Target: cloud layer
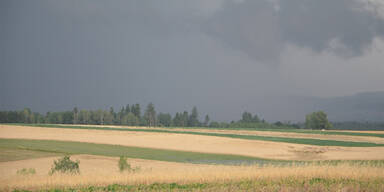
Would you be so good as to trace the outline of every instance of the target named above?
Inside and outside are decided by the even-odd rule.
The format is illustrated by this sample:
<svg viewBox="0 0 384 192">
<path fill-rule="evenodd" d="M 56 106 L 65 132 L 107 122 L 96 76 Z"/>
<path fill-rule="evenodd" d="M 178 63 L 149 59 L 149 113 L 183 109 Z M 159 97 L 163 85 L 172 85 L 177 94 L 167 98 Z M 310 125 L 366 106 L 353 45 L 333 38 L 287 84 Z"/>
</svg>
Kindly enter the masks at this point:
<svg viewBox="0 0 384 192">
<path fill-rule="evenodd" d="M 196 105 L 200 110 L 209 113 L 216 120 L 231 120 L 239 117 L 243 110 L 259 113 L 268 120 L 299 120 L 304 114 L 291 112 L 295 110 L 291 96 L 341 96 L 363 91 L 373 91 L 384 90 L 383 44 L 384 26 L 383 7 L 379 0 L 235 0 L 190 1 L 170 0 L 160 2 L 156 0 L 140 1 L 127 1 L 119 0 L 108 2 L 100 0 L 92 1 L 18 1 L 6 0 L 0 2 L 0 58 L 0 109 L 18 109 L 28 106 L 39 111 L 71 109 L 75 105 L 81 108 L 106 108 L 111 105 L 115 107 L 128 103 L 143 103 L 154 102 L 160 111 L 174 112 L 189 109 Z"/>
</svg>

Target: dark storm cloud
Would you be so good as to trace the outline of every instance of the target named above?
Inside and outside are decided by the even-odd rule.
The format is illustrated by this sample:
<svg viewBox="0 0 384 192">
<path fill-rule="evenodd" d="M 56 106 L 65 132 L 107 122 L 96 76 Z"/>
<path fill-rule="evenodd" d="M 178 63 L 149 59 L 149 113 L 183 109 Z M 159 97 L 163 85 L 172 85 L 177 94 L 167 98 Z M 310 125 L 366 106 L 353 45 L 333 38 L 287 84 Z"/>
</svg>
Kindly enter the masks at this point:
<svg viewBox="0 0 384 192">
<path fill-rule="evenodd" d="M 273 4 L 265 0 L 248 0 L 250 1 L 238 2 L 234 2 L 230 1 L 226 3 L 222 10 L 218 12 L 204 25 L 208 34 L 225 42 L 230 46 L 244 52 L 250 57 L 266 62 L 277 59 L 282 47 L 280 30 L 278 24 L 278 15 L 274 8 Z"/>
<path fill-rule="evenodd" d="M 290 116 L 297 105 L 291 106 L 287 95 L 297 93 L 304 96 L 317 93 L 327 96 L 341 95 L 358 91 L 381 90 L 383 78 L 381 64 L 383 57 L 381 52 L 364 53 L 363 50 L 371 45 L 374 38 L 383 36 L 383 20 L 363 8 L 362 4 L 349 0 L 244 0 L 231 1 L 227 0 L 162 0 L 115 0 L 111 1 L 97 0 L 70 0 L 66 1 L 52 0 L 2 0 L 0 6 L 0 110 L 28 107 L 41 112 L 63 110 L 69 110 L 75 106 L 89 109 L 115 107 L 138 102 L 144 105 L 152 101 L 159 111 L 173 112 L 191 109 L 195 104 L 201 112 L 210 114 L 213 120 L 232 120 L 238 118 L 244 110 L 258 113 L 267 119 L 289 120 L 304 116 L 300 113 Z M 361 56 L 361 60 L 356 59 L 344 60 L 345 55 Z M 336 57 L 324 54 L 324 50 L 335 53 Z M 355 76 L 364 76 L 364 81 L 356 80 Z M 379 41 L 378 48 L 384 47 Z"/>
<path fill-rule="evenodd" d="M 266 62 L 274 61 L 278 58 L 283 46 L 287 43 L 309 48 L 317 52 L 328 51 L 334 52 L 342 56 L 358 56 L 362 54 L 366 48 L 370 46 L 375 37 L 384 37 L 384 20 L 373 13 L 364 9 L 364 2 L 355 0 L 282 0 L 278 1 L 258 0 L 244 0 L 246 1 L 236 3 L 231 1 L 225 4 L 224 8 L 216 13 L 214 17 L 207 23 L 206 28 L 207 32 L 213 36 L 222 40 L 235 49 L 243 51 L 252 58 Z"/>
<path fill-rule="evenodd" d="M 304 0 L 293 0 L 291 1 L 280 1 L 279 22 L 284 40 L 302 46 L 309 47 L 316 51 L 322 51 L 329 48 L 329 44 L 332 40 L 336 40 L 344 46 L 345 46 L 347 51 L 354 55 L 361 55 L 367 47 L 369 47 L 375 37 L 384 37 L 384 21 L 372 12 L 365 10 L 362 2 L 355 0 Z"/>
</svg>

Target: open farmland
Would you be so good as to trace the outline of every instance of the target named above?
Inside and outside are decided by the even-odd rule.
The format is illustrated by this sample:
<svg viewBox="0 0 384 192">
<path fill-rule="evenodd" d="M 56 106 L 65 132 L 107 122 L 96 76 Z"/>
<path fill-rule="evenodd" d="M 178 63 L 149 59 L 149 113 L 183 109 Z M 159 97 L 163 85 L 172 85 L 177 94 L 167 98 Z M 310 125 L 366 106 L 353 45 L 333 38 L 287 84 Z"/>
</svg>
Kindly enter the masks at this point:
<svg viewBox="0 0 384 192">
<path fill-rule="evenodd" d="M 302 160 L 304 154 L 306 160 L 368 160 L 372 159 L 379 160 L 384 159 L 384 146 L 372 142 L 357 142 L 334 140 L 325 140 L 310 138 L 304 138 L 305 144 L 297 144 L 304 140 L 292 137 L 266 137 L 271 139 L 266 141 L 264 136 L 260 136 L 255 133 L 252 135 L 234 134 L 233 130 L 230 134 L 225 134 L 211 133 L 208 129 L 204 132 L 195 132 L 179 131 L 175 132 L 163 130 L 131 129 L 90 129 L 64 128 L 50 128 L 19 126 L 2 125 L 0 134 L 0 138 L 17 139 L 26 139 L 47 140 L 70 141 L 129 146 L 164 149 L 209 153 L 231 154 L 271 159 L 298 160 Z M 384 140 L 381 138 L 375 138 L 381 142 Z M 361 137 L 356 136 L 356 141 Z"/>
<path fill-rule="evenodd" d="M 106 186 L 120 191 L 131 190 L 188 190 L 197 191 L 248 190 L 260 187 L 270 191 L 278 190 L 295 191 L 300 188 L 323 191 L 359 189 L 373 191 L 381 191 L 384 187 L 384 145 L 384 138 L 373 135 L 344 135 L 340 134 L 328 135 L 293 132 L 265 131 L 186 129 L 177 128 L 169 129 L 134 127 L 70 126 L 51 125 L 43 127 L 35 126 L 0 125 L 0 186 L 2 190 L 24 189 L 35 190 L 58 188 L 64 190 L 70 189 L 87 190 L 91 187 L 97 190 L 107 190 Z M 81 175 L 47 175 L 53 160 L 70 153 L 73 159 L 80 160 Z M 140 167 L 140 171 L 133 173 L 119 173 L 117 163 L 119 156 L 126 156 L 133 167 Z M 37 171 L 34 177 L 15 174 L 21 168 L 33 168 Z M 373 134 L 383 134 L 377 131 Z M 319 183 L 329 183 L 324 186 Z M 307 144 L 300 144 L 304 140 Z M 324 145 L 325 140 L 328 144 Z"/>
</svg>

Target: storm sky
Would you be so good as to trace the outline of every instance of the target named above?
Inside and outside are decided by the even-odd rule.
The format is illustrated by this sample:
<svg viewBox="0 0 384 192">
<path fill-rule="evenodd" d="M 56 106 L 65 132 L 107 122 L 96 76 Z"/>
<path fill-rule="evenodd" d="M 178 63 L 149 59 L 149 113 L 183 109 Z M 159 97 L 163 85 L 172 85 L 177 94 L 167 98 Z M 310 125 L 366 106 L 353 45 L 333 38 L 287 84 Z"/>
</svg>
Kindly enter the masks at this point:
<svg viewBox="0 0 384 192">
<path fill-rule="evenodd" d="M 0 110 L 13 110 L 28 107 L 38 112 L 70 110 L 75 106 L 87 109 L 107 109 L 112 105 L 117 110 L 124 104 L 140 103 L 144 106 L 149 102 L 153 102 L 157 110 L 172 113 L 197 107 L 201 116 L 208 113 L 213 120 L 238 120 L 244 110 L 256 113 L 268 120 L 290 120 L 295 108 L 285 108 L 293 97 L 334 97 L 372 91 L 384 91 L 384 1 L 378 0 L 131 0 L 65 0 L 1 0 L 0 5 Z"/>
</svg>

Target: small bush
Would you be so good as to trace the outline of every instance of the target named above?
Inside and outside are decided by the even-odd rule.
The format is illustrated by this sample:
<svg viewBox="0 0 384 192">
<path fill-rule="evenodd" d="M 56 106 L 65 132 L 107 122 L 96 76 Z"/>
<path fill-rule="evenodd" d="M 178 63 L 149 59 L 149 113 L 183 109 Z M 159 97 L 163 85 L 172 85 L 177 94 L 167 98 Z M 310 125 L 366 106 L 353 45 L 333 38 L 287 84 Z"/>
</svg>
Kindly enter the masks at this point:
<svg viewBox="0 0 384 192">
<path fill-rule="evenodd" d="M 130 164 L 127 163 L 127 158 L 123 156 L 121 156 L 119 160 L 118 165 L 120 172 L 122 172 L 126 170 L 130 170 L 131 168 Z"/>
<path fill-rule="evenodd" d="M 123 156 L 121 156 L 119 160 L 118 165 L 120 172 L 128 171 L 129 172 L 135 172 L 140 170 L 140 168 L 138 167 L 132 168 L 130 164 L 128 163 L 127 162 L 127 158 Z"/>
<path fill-rule="evenodd" d="M 36 174 L 36 170 L 33 168 L 28 168 L 30 169 L 24 168 L 23 169 L 17 170 L 17 174 L 20 175 L 32 175 Z"/>
<path fill-rule="evenodd" d="M 79 160 L 75 161 L 70 160 L 70 156 L 64 156 L 64 157 L 57 160 L 54 160 L 54 165 L 53 165 L 49 174 L 51 175 L 57 172 L 69 174 L 78 174 L 80 173 L 79 164 L 81 162 L 77 161 Z"/>
</svg>

